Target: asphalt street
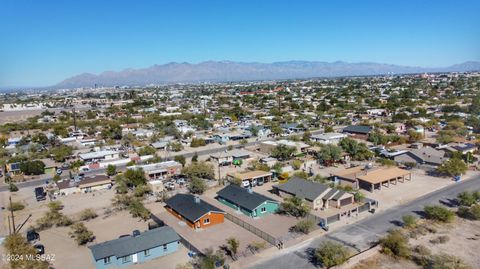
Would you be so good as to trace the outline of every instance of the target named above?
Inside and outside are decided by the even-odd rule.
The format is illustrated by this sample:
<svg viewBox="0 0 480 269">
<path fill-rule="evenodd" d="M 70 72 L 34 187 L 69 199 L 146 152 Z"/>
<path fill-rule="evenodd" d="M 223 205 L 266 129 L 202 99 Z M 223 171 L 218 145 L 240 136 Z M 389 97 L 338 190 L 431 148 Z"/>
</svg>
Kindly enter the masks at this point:
<svg viewBox="0 0 480 269">
<path fill-rule="evenodd" d="M 249 267 L 250 268 L 274 269 L 309 268 L 317 268 L 310 260 L 312 251 L 324 240 L 332 240 L 341 243 L 355 250 L 360 251 L 368 249 L 370 245 L 386 234 L 390 230 L 400 225 L 402 216 L 410 214 L 421 217 L 422 212 L 424 205 L 441 204 L 449 206 L 453 206 L 455 197 L 460 193 L 467 190 L 470 191 L 480 190 L 480 176 L 469 180 L 459 182 L 416 199 L 410 202 L 372 215 L 352 224 L 341 227 L 323 236 L 306 241 L 286 249 L 281 250 L 275 255 L 266 259 L 261 260 Z"/>
</svg>

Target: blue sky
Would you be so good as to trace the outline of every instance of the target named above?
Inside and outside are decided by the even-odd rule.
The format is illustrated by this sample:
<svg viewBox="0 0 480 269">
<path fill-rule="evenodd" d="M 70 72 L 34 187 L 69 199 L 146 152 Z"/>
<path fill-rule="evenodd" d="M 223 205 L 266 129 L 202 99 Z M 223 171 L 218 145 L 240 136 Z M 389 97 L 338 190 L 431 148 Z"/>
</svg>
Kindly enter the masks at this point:
<svg viewBox="0 0 480 269">
<path fill-rule="evenodd" d="M 52 85 L 70 76 L 85 72 L 98 73 L 109 70 L 117 71 L 127 68 L 142 68 L 174 61 L 196 63 L 208 60 L 220 60 L 269 62 L 291 60 L 374 62 L 432 67 L 445 66 L 470 60 L 480 61 L 480 1 L 469 0 L 455 1 L 412 0 L 300 1 L 199 0 L 195 1 L 136 1 L 108 0 L 96 1 L 2 0 L 0 6 L 0 87 L 13 86 L 43 86 Z"/>
</svg>

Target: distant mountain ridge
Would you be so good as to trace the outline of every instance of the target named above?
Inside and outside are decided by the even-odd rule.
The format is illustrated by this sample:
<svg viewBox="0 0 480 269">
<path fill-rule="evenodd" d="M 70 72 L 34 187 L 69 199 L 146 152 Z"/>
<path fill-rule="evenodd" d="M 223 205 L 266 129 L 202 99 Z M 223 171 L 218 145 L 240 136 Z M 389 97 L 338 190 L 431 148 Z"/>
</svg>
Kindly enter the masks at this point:
<svg viewBox="0 0 480 269">
<path fill-rule="evenodd" d="M 89 73 L 84 73 L 67 79 L 54 86 L 58 88 L 92 87 L 96 84 L 100 86 L 131 85 L 137 85 L 160 84 L 182 82 L 188 83 L 205 82 L 218 82 L 237 81 L 260 80 L 294 79 L 321 77 L 356 76 L 381 75 L 391 73 L 398 74 L 433 72 L 457 72 L 480 71 L 480 62 L 471 61 L 446 67 L 432 68 L 373 63 L 372 62 L 350 63 L 338 61 L 334 62 L 302 61 L 289 61 L 269 63 L 220 61 L 207 61 L 196 64 L 173 62 L 161 65 L 154 65 L 150 67 L 141 69 L 127 69 L 120 71 L 107 71 L 97 75 Z"/>
</svg>

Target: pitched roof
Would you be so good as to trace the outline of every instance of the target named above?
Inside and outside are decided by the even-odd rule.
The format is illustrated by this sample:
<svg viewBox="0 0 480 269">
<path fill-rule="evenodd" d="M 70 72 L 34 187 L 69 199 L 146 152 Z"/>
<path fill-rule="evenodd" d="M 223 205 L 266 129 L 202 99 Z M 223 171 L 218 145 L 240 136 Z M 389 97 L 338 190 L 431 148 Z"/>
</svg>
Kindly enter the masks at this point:
<svg viewBox="0 0 480 269">
<path fill-rule="evenodd" d="M 343 129 L 343 132 L 356 133 L 368 134 L 369 133 L 372 131 L 372 127 L 368 126 L 358 125 L 350 125 L 352 126 L 348 126 Z"/>
<path fill-rule="evenodd" d="M 121 238 L 97 244 L 89 247 L 95 260 L 99 260 L 111 256 L 122 257 L 143 251 L 149 249 L 180 240 L 180 238 L 176 232 L 169 226 L 162 227 L 146 231 L 135 237 L 131 236 Z"/>
<path fill-rule="evenodd" d="M 198 198 L 199 202 L 197 203 L 195 200 L 195 196 L 190 194 L 177 194 L 170 198 L 165 202 L 167 206 L 171 208 L 180 214 L 192 223 L 196 221 L 206 214 L 213 211 L 221 213 L 225 213 L 222 210 Z"/>
<path fill-rule="evenodd" d="M 294 195 L 300 198 L 303 198 L 307 200 L 312 201 L 316 199 L 323 193 L 327 190 L 330 189 L 327 185 L 319 183 L 309 181 L 296 177 L 294 177 L 287 182 L 283 184 L 279 184 L 272 187 L 280 190 Z"/>
<path fill-rule="evenodd" d="M 217 193 L 218 197 L 225 199 L 238 205 L 249 210 L 253 210 L 265 202 L 268 201 L 278 202 L 270 198 L 260 194 L 253 192 L 250 193 L 249 190 L 240 187 L 234 184 L 230 184 L 218 192 Z"/>
</svg>

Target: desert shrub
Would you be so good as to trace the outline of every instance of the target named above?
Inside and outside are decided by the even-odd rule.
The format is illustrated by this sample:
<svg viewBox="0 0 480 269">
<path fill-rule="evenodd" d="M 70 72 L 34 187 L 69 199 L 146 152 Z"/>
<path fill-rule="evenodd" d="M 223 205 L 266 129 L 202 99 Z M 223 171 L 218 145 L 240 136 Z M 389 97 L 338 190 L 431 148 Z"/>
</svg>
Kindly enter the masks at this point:
<svg viewBox="0 0 480 269">
<path fill-rule="evenodd" d="M 12 202 L 11 205 L 8 206 L 8 210 L 15 211 L 23 210 L 25 207 L 25 205 L 21 202 Z"/>
<path fill-rule="evenodd" d="M 264 242 L 254 242 L 250 243 L 247 247 L 247 249 L 248 249 L 253 253 L 255 253 L 262 249 L 266 248 L 266 243 Z"/>
<path fill-rule="evenodd" d="M 454 220 L 455 214 L 454 212 L 442 206 L 435 205 L 433 206 L 425 206 L 424 209 L 425 214 L 427 219 L 429 219 L 441 222 L 451 222 Z"/>
<path fill-rule="evenodd" d="M 426 268 L 431 269 L 471 269 L 471 267 L 467 265 L 459 258 L 455 256 L 442 253 L 437 255 L 432 256 Z"/>
<path fill-rule="evenodd" d="M 143 197 L 147 194 L 152 192 L 151 188 L 147 185 L 141 184 L 143 185 L 138 185 L 135 189 L 133 193 L 135 197 Z"/>
<path fill-rule="evenodd" d="M 477 204 L 470 207 L 460 207 L 457 212 L 457 215 L 463 218 L 473 220 L 480 220 L 480 205 L 478 204 Z"/>
<path fill-rule="evenodd" d="M 413 228 L 415 227 L 417 222 L 417 218 L 415 216 L 411 215 L 406 215 L 402 217 L 402 221 L 403 221 L 405 227 L 409 228 Z"/>
<path fill-rule="evenodd" d="M 304 219 L 305 220 L 300 220 L 296 225 L 292 227 L 292 231 L 300 233 L 309 234 L 313 228 L 314 228 L 315 224 L 312 220 Z"/>
<path fill-rule="evenodd" d="M 418 245 L 413 248 L 411 258 L 413 262 L 414 262 L 418 265 L 426 268 L 430 261 L 431 251 L 426 247 L 422 245 Z"/>
<path fill-rule="evenodd" d="M 319 247 L 315 250 L 314 257 L 323 267 L 327 268 L 338 265 L 343 264 L 348 259 L 349 255 L 349 251 L 345 247 L 340 244 L 331 241 L 327 241 L 321 243 Z"/>
<path fill-rule="evenodd" d="M 435 238 L 431 240 L 430 239 L 430 243 L 435 244 L 442 244 L 448 242 L 449 238 L 448 236 L 440 236 Z"/>
<path fill-rule="evenodd" d="M 64 215 L 61 211 L 63 209 L 63 205 L 58 201 L 53 201 L 48 204 L 49 211 L 46 212 L 44 216 L 43 216 L 37 220 L 37 229 L 40 230 L 46 229 L 55 226 L 59 227 L 64 226 L 68 226 L 72 224 L 74 222 L 70 218 Z"/>
<path fill-rule="evenodd" d="M 283 202 L 280 204 L 280 208 L 279 213 L 286 214 L 296 217 L 304 217 L 310 212 L 310 208 L 304 202 L 301 198 L 297 197 L 293 197 L 285 198 Z"/>
<path fill-rule="evenodd" d="M 14 184 L 10 182 L 9 185 L 9 187 L 8 188 L 10 192 L 17 192 L 19 190 L 17 186 Z"/>
<path fill-rule="evenodd" d="M 84 209 L 84 210 L 80 212 L 79 216 L 79 220 L 82 221 L 84 221 L 96 218 L 98 216 L 94 209 L 88 208 L 89 209 Z"/>
<path fill-rule="evenodd" d="M 382 251 L 386 254 L 392 256 L 404 258 L 408 258 L 410 255 L 410 250 L 408 245 L 408 241 L 401 232 L 400 230 L 392 230 L 394 231 L 390 231 L 388 235 L 381 239 L 380 238 L 380 243 L 383 249 Z"/>
<path fill-rule="evenodd" d="M 72 231 L 70 232 L 70 236 L 75 239 L 78 245 L 83 245 L 89 242 L 93 241 L 94 237 L 92 232 L 88 230 L 82 222 L 74 223 L 71 227 Z"/>
</svg>

